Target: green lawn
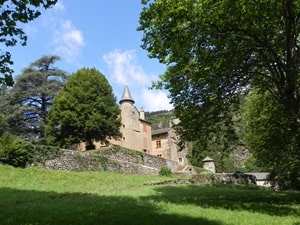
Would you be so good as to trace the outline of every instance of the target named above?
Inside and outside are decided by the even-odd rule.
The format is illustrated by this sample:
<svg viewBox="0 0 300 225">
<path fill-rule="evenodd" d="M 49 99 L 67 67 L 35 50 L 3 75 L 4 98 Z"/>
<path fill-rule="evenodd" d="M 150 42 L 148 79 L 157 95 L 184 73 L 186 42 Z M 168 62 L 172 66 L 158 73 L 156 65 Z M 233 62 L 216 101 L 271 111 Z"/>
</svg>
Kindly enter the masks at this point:
<svg viewBox="0 0 300 225">
<path fill-rule="evenodd" d="M 241 186 L 223 185 L 171 185 L 149 186 L 143 185 L 146 183 L 170 178 L 155 176 L 137 176 L 105 172 L 76 172 L 45 170 L 36 168 L 18 169 L 12 167 L 0 165 L 0 225 L 43 225 L 47 224 L 56 225 L 64 224 L 74 225 L 78 224 L 91 225 L 103 224 L 126 225 L 192 225 L 196 224 L 213 225 L 293 225 L 300 225 L 300 193 L 294 192 L 275 192 L 259 188 Z"/>
</svg>

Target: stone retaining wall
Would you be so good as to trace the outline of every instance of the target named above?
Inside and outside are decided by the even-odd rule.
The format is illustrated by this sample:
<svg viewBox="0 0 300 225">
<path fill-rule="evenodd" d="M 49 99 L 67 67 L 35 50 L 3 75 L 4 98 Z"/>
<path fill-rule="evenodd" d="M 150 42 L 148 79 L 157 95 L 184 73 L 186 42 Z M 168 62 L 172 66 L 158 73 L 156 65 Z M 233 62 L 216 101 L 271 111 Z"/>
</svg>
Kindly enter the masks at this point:
<svg viewBox="0 0 300 225">
<path fill-rule="evenodd" d="M 256 185 L 256 177 L 253 175 L 241 173 L 218 173 L 214 174 L 212 173 L 210 174 L 203 174 L 193 175 L 190 180 L 191 180 L 192 183 L 212 183 L 231 184 L 239 184 Z"/>
<path fill-rule="evenodd" d="M 83 152 L 71 150 L 65 150 L 60 157 L 51 160 L 47 160 L 42 166 L 43 168 L 62 170 L 96 170 L 118 172 L 129 174 L 142 174 L 157 175 L 161 167 L 166 166 L 170 168 L 172 172 L 175 172 L 178 167 L 178 162 L 167 160 L 159 157 L 136 151 L 128 149 L 114 147 L 114 148 L 103 151 L 96 152 L 90 151 Z M 237 173 L 228 174 L 228 173 L 202 173 L 192 175 L 189 179 L 181 179 L 176 181 L 172 180 L 171 182 L 186 184 L 199 183 L 212 183 L 235 184 L 256 184 L 256 180 L 255 176 L 249 174 Z M 152 185 L 166 184 L 164 183 L 152 183 Z"/>
<path fill-rule="evenodd" d="M 119 172 L 130 174 L 158 174 L 161 167 L 165 166 L 169 167 L 172 171 L 176 170 L 178 166 L 178 162 L 167 160 L 159 157 L 136 151 L 128 149 L 113 147 L 114 148 L 103 151 L 95 152 L 83 152 L 71 150 L 65 150 L 60 157 L 51 160 L 47 160 L 42 166 L 49 169 L 68 170 L 97 170 Z"/>
</svg>

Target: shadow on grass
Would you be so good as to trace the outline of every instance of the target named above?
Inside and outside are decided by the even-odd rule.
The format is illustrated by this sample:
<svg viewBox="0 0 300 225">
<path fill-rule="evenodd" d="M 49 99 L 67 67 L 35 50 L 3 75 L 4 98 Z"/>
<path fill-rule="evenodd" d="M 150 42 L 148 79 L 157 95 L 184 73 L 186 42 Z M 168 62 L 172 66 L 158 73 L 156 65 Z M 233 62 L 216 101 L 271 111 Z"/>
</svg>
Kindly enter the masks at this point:
<svg viewBox="0 0 300 225">
<path fill-rule="evenodd" d="M 300 217 L 300 193 L 290 192 L 277 192 L 255 189 L 247 189 L 242 187 L 234 186 L 224 188 L 220 187 L 208 186 L 189 185 L 187 186 L 164 186 L 155 188 L 155 191 L 160 193 L 154 196 L 146 196 L 144 200 L 148 200 L 160 202 L 162 201 L 169 202 L 176 204 L 192 204 L 206 208 L 224 209 L 233 210 L 243 210 L 275 216 L 287 216 L 291 215 Z"/>
<path fill-rule="evenodd" d="M 214 225 L 225 225 L 221 222 L 202 218 L 189 217 L 185 215 L 173 214 L 165 214 L 154 204 L 149 201 L 141 201 L 133 197 L 115 196 L 101 196 L 92 194 L 74 193 L 66 193 L 44 192 L 21 190 L 6 188 L 0 188 L 0 220 L 2 225 L 42 225 L 49 224 L 62 225 L 69 224 L 76 225 L 80 224 L 89 225 L 95 225 L 99 224 L 112 225 L 160 225 L 158 224 L 166 225 L 170 224 L 175 225 L 193 225 L 197 224 Z M 162 194 L 161 198 L 165 198 L 176 201 L 181 199 L 168 197 L 168 188 L 160 189 Z M 192 195 L 193 190 L 189 190 Z M 169 190 L 174 192 L 174 189 Z"/>
</svg>

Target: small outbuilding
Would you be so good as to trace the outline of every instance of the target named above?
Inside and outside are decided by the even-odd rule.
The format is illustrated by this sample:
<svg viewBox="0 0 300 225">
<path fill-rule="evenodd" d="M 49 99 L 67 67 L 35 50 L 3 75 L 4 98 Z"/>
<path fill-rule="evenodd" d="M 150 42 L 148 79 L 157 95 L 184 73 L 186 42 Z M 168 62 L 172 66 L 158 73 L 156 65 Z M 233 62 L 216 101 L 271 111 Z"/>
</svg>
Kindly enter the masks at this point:
<svg viewBox="0 0 300 225">
<path fill-rule="evenodd" d="M 270 182 L 268 180 L 269 173 L 267 172 L 256 172 L 252 173 L 247 173 L 247 174 L 255 176 L 256 180 L 256 184 L 260 186 L 270 187 Z"/>
<path fill-rule="evenodd" d="M 216 173 L 214 160 L 211 158 L 207 156 L 208 157 L 206 157 L 202 160 L 203 166 L 203 168 L 211 171 L 214 173 Z"/>
</svg>

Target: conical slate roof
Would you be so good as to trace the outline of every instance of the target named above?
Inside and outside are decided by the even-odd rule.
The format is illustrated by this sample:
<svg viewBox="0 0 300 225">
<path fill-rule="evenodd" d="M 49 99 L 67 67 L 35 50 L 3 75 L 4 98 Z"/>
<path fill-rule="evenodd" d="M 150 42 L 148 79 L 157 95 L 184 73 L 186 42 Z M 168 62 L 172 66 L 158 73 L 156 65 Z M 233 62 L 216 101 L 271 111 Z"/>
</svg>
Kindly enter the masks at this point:
<svg viewBox="0 0 300 225">
<path fill-rule="evenodd" d="M 128 86 L 127 84 L 124 88 L 123 94 L 121 100 L 119 102 L 120 104 L 125 101 L 128 101 L 132 103 L 133 105 L 134 103 L 134 101 L 129 90 Z"/>
<path fill-rule="evenodd" d="M 215 161 L 213 159 L 207 156 L 201 161 L 204 162 L 208 162 Z"/>
</svg>

